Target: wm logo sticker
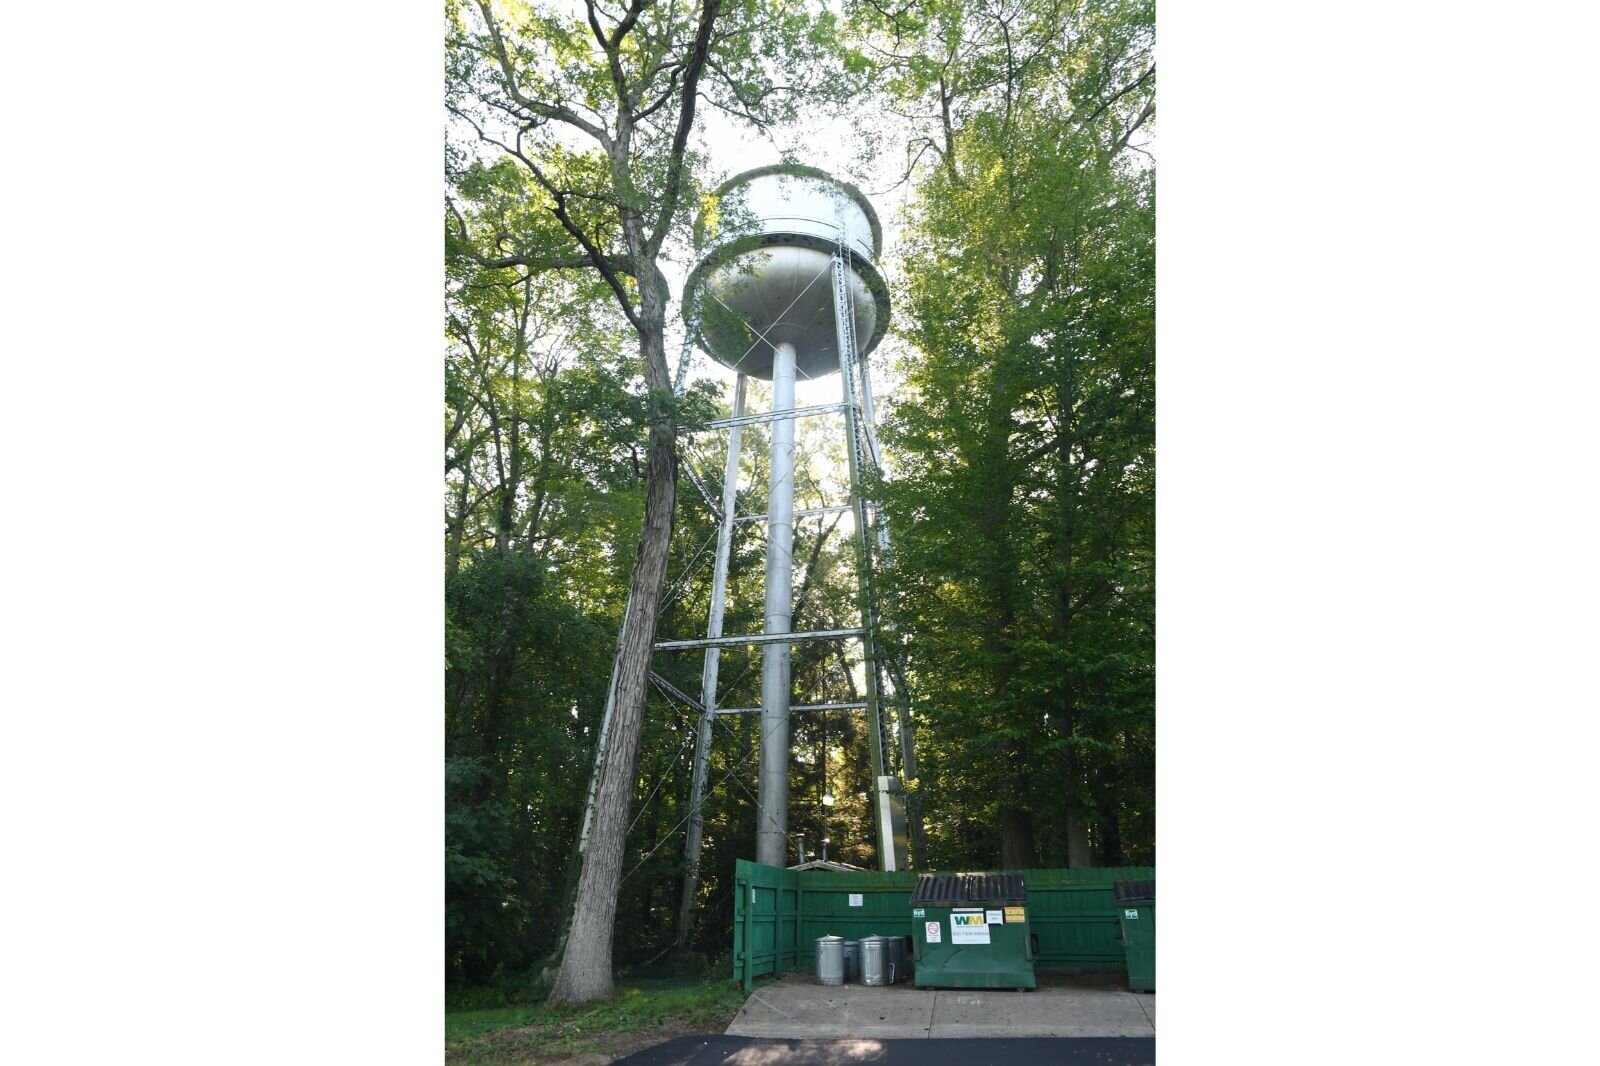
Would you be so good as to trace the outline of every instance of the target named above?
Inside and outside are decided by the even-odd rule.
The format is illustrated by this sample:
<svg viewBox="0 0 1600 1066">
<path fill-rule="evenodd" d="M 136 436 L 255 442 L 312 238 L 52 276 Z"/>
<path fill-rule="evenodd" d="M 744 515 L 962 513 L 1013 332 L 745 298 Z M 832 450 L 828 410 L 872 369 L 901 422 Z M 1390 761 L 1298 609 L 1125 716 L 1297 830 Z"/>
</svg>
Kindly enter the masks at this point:
<svg viewBox="0 0 1600 1066">
<path fill-rule="evenodd" d="M 975 914 L 952 914 L 952 924 L 955 926 L 980 926 L 985 924 L 985 918 L 983 914 L 979 913 Z"/>
</svg>

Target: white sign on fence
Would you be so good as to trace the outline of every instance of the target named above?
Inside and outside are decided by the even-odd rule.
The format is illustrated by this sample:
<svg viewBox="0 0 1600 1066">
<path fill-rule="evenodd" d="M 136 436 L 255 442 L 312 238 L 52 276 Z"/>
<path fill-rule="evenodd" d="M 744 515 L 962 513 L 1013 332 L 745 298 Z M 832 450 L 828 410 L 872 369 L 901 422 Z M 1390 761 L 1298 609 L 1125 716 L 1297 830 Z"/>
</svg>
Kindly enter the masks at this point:
<svg viewBox="0 0 1600 1066">
<path fill-rule="evenodd" d="M 848 905 L 851 907 L 860 907 L 864 905 L 864 894 L 860 893 L 850 893 L 848 897 Z"/>
</svg>

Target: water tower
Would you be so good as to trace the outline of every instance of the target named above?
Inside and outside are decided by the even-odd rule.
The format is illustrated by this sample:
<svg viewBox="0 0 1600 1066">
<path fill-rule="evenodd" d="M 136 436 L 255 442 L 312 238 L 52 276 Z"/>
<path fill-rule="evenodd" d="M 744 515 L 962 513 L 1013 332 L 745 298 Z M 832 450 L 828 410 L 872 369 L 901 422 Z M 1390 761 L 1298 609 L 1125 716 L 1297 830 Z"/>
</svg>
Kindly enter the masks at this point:
<svg viewBox="0 0 1600 1066">
<path fill-rule="evenodd" d="M 717 715 L 759 712 L 761 718 L 756 860 L 786 866 L 790 710 L 860 709 L 867 714 L 880 866 L 886 870 L 906 868 L 907 837 L 899 783 L 916 775 L 902 669 L 885 655 L 879 641 L 871 569 L 890 544 L 882 518 L 861 493 L 862 476 L 879 464 L 867 357 L 884 335 L 889 319 L 889 294 L 875 261 L 882 248 L 881 224 L 861 191 L 815 168 L 785 165 L 748 171 L 724 183 L 707 202 L 694 226 L 699 260 L 687 280 L 683 302 L 688 334 L 678 372 L 680 388 L 693 345 L 737 372 L 732 416 L 708 427 L 729 433 L 710 612 L 705 639 L 658 641 L 656 650 L 705 650 L 687 852 L 686 910 L 694 893 L 708 752 Z M 794 519 L 848 510 L 854 517 L 860 621 L 854 628 L 820 631 L 791 631 Z M 771 423 L 764 625 L 761 634 L 725 636 L 722 632 L 727 577 L 743 425 Z M 843 413 L 850 473 L 850 499 L 840 506 L 794 511 L 795 418 Z M 790 647 L 803 640 L 861 641 L 865 667 L 863 702 L 791 707 Z M 717 708 L 719 649 L 742 645 L 763 646 L 762 695 L 760 708 Z M 837 373 L 841 382 L 841 402 L 795 408 L 795 378 L 817 379 Z M 772 410 L 746 414 L 746 383 L 750 377 L 773 381 Z M 893 745 L 881 702 L 898 707 L 899 743 Z"/>
</svg>

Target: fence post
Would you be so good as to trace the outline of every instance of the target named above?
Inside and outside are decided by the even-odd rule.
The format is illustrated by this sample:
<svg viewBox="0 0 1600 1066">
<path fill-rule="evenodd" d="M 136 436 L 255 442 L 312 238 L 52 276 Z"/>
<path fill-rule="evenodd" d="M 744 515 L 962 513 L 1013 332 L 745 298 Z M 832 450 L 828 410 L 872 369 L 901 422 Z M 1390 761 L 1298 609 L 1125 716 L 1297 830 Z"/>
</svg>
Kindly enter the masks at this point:
<svg viewBox="0 0 1600 1066">
<path fill-rule="evenodd" d="M 801 960 L 803 953 L 803 889 L 800 883 L 798 871 L 795 875 L 796 904 L 795 915 L 795 970 L 802 969 Z"/>
<path fill-rule="evenodd" d="M 745 901 L 744 920 L 743 924 L 745 960 L 744 966 L 743 987 L 746 992 L 752 991 L 753 983 L 753 958 L 752 939 L 751 934 L 755 892 L 753 879 L 744 883 L 748 886 L 749 898 Z"/>
<path fill-rule="evenodd" d="M 748 907 L 744 895 L 744 881 L 736 875 L 734 888 L 733 945 L 733 980 L 742 982 L 748 966 L 745 956 L 747 950 L 744 936 L 745 916 Z"/>
</svg>

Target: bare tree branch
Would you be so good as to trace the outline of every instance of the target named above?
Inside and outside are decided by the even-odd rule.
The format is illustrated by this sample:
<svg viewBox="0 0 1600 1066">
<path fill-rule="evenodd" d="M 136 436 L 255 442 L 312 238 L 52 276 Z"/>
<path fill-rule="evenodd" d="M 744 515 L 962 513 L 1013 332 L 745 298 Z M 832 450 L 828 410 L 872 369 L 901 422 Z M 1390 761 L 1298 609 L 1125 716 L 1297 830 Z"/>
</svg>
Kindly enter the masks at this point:
<svg viewBox="0 0 1600 1066">
<path fill-rule="evenodd" d="M 486 256 L 477 249 L 469 236 L 465 222 L 454 202 L 447 197 L 447 207 L 454 220 L 459 241 L 459 249 L 469 258 L 481 266 L 492 269 L 522 267 L 530 273 L 508 284 L 514 284 L 536 273 L 555 270 L 574 269 L 588 269 L 594 264 L 588 255 L 577 256 L 532 258 L 521 254 L 496 257 Z"/>
<path fill-rule="evenodd" d="M 1154 75 L 1156 65 L 1152 64 L 1139 78 L 1114 94 L 1080 122 L 1085 125 L 1093 121 L 1097 118 L 1124 96 L 1138 88 Z"/>
<path fill-rule="evenodd" d="M 571 192 L 558 188 L 535 162 L 522 151 L 520 130 L 517 145 L 511 146 L 486 134 L 478 124 L 457 109 L 450 107 L 451 111 L 473 126 L 481 140 L 495 145 L 523 163 L 538 183 L 550 196 L 553 202 L 552 212 L 571 236 L 575 238 L 584 249 L 590 262 L 599 272 L 613 290 L 625 315 L 637 330 L 643 327 L 618 275 L 632 273 L 599 249 L 591 238 L 572 218 L 566 207 L 566 201 Z"/>
<path fill-rule="evenodd" d="M 1114 143 L 1110 154 L 1114 155 L 1127 145 L 1129 139 L 1145 122 L 1153 113 L 1155 102 L 1150 100 L 1139 115 L 1118 140 Z"/>
<path fill-rule="evenodd" d="M 652 259 L 656 256 L 667 233 L 682 185 L 685 151 L 694 120 L 699 81 L 708 59 L 711 32 L 721 7 L 721 0 L 703 0 L 700 20 L 692 52 L 685 67 L 679 122 L 672 144 L 667 173 L 667 179 L 655 225 L 646 242 L 646 255 Z"/>
<path fill-rule="evenodd" d="M 611 139 L 605 129 L 564 106 L 531 99 L 523 94 L 517 84 L 513 67 L 498 25 L 493 16 L 486 0 L 478 0 L 478 7 L 485 21 L 494 47 L 493 51 L 503 76 L 506 90 L 516 102 L 534 115 L 568 124 L 586 133 L 597 141 L 609 152 L 611 148 Z"/>
</svg>

